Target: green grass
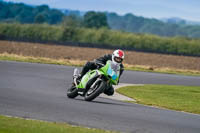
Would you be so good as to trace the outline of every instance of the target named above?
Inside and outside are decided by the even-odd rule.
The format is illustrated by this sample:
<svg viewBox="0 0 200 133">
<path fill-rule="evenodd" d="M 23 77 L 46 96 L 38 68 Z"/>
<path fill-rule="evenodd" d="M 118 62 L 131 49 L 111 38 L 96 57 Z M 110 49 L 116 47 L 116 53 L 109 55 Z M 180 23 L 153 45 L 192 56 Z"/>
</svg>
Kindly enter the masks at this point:
<svg viewBox="0 0 200 133">
<path fill-rule="evenodd" d="M 135 99 L 137 103 L 142 104 L 148 105 L 161 107 L 164 108 L 171 109 L 179 111 L 183 111 L 193 113 L 200 114 L 200 86 L 183 86 L 165 85 L 146 85 L 142 86 L 132 86 L 122 87 L 116 91 L 131 98 Z"/>
<path fill-rule="evenodd" d="M 67 125 L 69 124 L 64 123 L 48 122 L 44 122 L 36 120 L 26 120 L 21 118 L 17 118 L 2 116 L 0 116 L 0 133 L 109 133 L 112 131 L 108 131 L 97 129 L 91 129 L 82 127 Z"/>
<path fill-rule="evenodd" d="M 25 56 L 12 54 L 4 53 L 2 54 L 0 54 L 0 60 L 7 61 L 11 61 L 26 62 L 35 63 L 52 64 L 62 65 L 73 66 L 82 66 L 87 62 L 85 61 L 76 60 L 60 59 L 54 59 L 41 57 L 37 57 Z M 192 76 L 200 76 L 200 71 L 187 70 L 171 69 L 155 69 L 151 70 L 149 67 L 143 66 L 137 66 L 125 64 L 125 70 L 139 71 L 148 72 L 164 73 L 171 74 L 183 75 Z"/>
<path fill-rule="evenodd" d="M 189 76 L 200 76 L 200 71 L 186 70 L 172 69 L 164 69 L 166 68 L 156 69 L 152 70 L 148 68 L 135 66 L 136 67 L 125 67 L 125 70 L 135 71 L 150 72 L 157 73 L 172 74 L 180 75 Z"/>
<path fill-rule="evenodd" d="M 3 53 L 5 54 L 0 54 L 0 60 L 5 61 L 13 61 L 24 62 L 35 63 L 50 64 L 62 65 L 77 66 L 82 66 L 84 63 L 80 61 L 73 61 L 65 59 L 53 59 L 41 57 L 34 57 L 28 56 L 24 56 L 12 54 Z"/>
</svg>

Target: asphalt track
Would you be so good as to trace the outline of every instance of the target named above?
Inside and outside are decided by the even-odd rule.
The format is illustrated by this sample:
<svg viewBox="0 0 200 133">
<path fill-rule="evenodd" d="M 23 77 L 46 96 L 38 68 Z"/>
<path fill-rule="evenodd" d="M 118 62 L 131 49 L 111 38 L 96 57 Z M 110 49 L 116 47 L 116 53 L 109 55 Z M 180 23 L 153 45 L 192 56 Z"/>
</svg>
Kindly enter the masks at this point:
<svg viewBox="0 0 200 133">
<path fill-rule="evenodd" d="M 75 99 L 68 99 L 66 96 L 66 86 L 71 85 L 71 78 L 73 67 L 68 67 L 64 66 L 41 64 L 23 63 L 0 61 L 0 114 L 5 115 L 16 116 L 26 118 L 37 119 L 51 121 L 66 122 L 71 124 L 104 129 L 121 131 L 121 132 L 144 133 L 200 133 L 200 115 L 179 112 L 151 107 L 135 104 L 121 102 L 104 98 L 98 98 L 91 102 L 83 101 L 82 96 Z M 125 71 L 120 81 L 124 83 L 147 84 L 155 83 L 160 84 L 198 85 L 200 85 L 200 77 L 171 75 L 140 72 Z"/>
</svg>

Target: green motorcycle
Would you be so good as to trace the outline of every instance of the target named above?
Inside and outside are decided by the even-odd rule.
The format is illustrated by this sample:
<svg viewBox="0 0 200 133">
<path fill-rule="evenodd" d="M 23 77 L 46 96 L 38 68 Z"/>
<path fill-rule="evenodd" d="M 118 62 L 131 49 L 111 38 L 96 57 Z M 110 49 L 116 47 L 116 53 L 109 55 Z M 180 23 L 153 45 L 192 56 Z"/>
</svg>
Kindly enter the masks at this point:
<svg viewBox="0 0 200 133">
<path fill-rule="evenodd" d="M 73 85 L 69 88 L 67 90 L 67 96 L 70 98 L 74 98 L 78 96 L 79 95 L 84 97 L 84 100 L 89 101 L 91 101 L 97 97 L 112 85 L 117 85 L 118 83 L 120 72 L 120 65 L 118 64 L 116 64 L 111 61 L 107 61 L 106 65 L 99 63 L 97 63 L 100 68 L 87 72 L 79 82 L 77 81 L 78 75 L 80 75 L 78 70 L 77 67 L 74 71 L 73 80 Z"/>
</svg>

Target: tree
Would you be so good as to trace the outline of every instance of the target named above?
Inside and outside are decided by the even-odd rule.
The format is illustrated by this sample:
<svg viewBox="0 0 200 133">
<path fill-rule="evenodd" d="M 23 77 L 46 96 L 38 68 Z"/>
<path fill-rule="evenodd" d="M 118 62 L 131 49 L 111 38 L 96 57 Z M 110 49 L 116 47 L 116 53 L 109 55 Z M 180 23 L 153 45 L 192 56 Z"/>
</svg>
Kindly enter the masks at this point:
<svg viewBox="0 0 200 133">
<path fill-rule="evenodd" d="M 48 11 L 49 19 L 49 23 L 52 24 L 56 24 L 61 23 L 62 19 L 64 15 L 63 13 L 56 9 L 53 9 Z"/>
<path fill-rule="evenodd" d="M 47 22 L 47 18 L 45 14 L 39 13 L 41 14 L 36 15 L 34 21 L 36 23 L 43 23 Z"/>
<path fill-rule="evenodd" d="M 63 17 L 63 21 L 62 22 L 63 26 L 76 27 L 80 27 L 82 22 L 81 18 L 78 17 L 78 16 L 71 14 L 73 15 L 65 16 Z"/>
<path fill-rule="evenodd" d="M 48 11 L 49 9 L 48 5 L 39 5 L 41 6 L 37 6 L 36 9 L 38 12 Z"/>
<path fill-rule="evenodd" d="M 105 13 L 90 11 L 88 12 L 84 15 L 84 26 L 90 28 L 98 28 L 105 27 L 109 27 L 107 22 L 107 18 L 105 14 Z"/>
</svg>

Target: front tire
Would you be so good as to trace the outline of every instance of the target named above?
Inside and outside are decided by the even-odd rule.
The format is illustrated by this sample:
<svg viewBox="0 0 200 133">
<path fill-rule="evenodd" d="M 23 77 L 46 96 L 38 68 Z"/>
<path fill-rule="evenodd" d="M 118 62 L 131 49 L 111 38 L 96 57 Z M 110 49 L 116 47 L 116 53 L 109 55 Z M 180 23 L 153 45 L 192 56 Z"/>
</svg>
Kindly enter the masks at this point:
<svg viewBox="0 0 200 133">
<path fill-rule="evenodd" d="M 74 98 L 78 96 L 78 90 L 75 85 L 72 85 L 71 87 L 67 89 L 67 96 L 70 98 Z"/>
<path fill-rule="evenodd" d="M 94 88 L 90 88 L 86 93 L 84 98 L 86 102 L 87 101 L 91 101 L 100 95 L 103 91 L 105 87 L 105 82 L 101 80 L 99 80 L 96 84 Z"/>
</svg>

